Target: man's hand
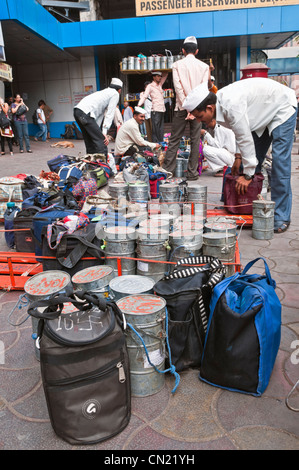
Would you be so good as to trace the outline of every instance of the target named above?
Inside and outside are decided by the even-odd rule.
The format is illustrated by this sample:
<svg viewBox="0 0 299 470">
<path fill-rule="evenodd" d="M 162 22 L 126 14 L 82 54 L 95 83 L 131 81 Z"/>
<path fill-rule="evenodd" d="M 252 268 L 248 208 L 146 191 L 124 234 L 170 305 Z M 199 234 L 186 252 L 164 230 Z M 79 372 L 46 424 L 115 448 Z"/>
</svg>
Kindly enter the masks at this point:
<svg viewBox="0 0 299 470">
<path fill-rule="evenodd" d="M 103 133 L 104 139 L 104 143 L 107 147 L 109 143 L 109 141 L 108 136 L 104 134 Z"/>
<path fill-rule="evenodd" d="M 238 195 L 244 195 L 247 191 L 248 187 L 251 183 L 252 180 L 247 180 L 243 177 L 245 176 L 240 176 L 237 180 L 235 185 L 236 191 Z"/>
<path fill-rule="evenodd" d="M 187 120 L 192 120 L 197 119 L 190 113 L 188 113 L 186 118 L 184 119 Z"/>
<path fill-rule="evenodd" d="M 155 150 L 158 150 L 161 146 L 158 142 L 155 147 Z"/>
</svg>

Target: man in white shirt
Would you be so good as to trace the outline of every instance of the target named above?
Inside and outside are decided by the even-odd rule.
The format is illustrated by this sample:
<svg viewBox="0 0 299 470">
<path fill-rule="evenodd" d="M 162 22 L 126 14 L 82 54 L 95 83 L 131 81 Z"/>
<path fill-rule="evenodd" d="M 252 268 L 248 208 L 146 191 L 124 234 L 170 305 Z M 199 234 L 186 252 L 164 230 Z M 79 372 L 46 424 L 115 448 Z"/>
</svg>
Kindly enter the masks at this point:
<svg viewBox="0 0 299 470">
<path fill-rule="evenodd" d="M 278 234 L 286 231 L 290 224 L 292 203 L 291 178 L 291 153 L 297 113 L 297 99 L 294 91 L 286 86 L 267 78 L 257 77 L 241 80 L 221 89 L 215 94 L 209 92 L 207 84 L 203 84 L 191 91 L 184 103 L 184 108 L 195 116 L 198 121 L 205 122 L 208 126 L 212 119 L 225 126 L 231 128 L 235 135 L 237 147 L 236 148 L 235 161 L 232 167 L 232 175 L 238 175 L 242 162 L 243 168 L 243 173 L 237 180 L 236 189 L 239 194 L 245 194 L 255 172 L 260 171 L 262 163 L 271 144 L 272 148 L 271 197 L 275 203 L 274 230 Z"/>
<path fill-rule="evenodd" d="M 113 121 L 116 109 L 123 84 L 121 80 L 117 78 L 113 78 L 108 88 L 91 94 L 83 98 L 74 108 L 74 116 L 77 123 L 81 130 L 85 144 L 87 153 L 90 154 L 101 153 L 107 156 L 107 148 L 109 141 L 107 135 Z"/>
<path fill-rule="evenodd" d="M 37 121 L 39 129 L 34 139 L 36 141 L 40 138 L 41 138 L 43 142 L 48 142 L 47 139 L 47 129 L 46 120 L 44 112 L 45 101 L 41 100 L 38 103 L 38 108 L 36 111 L 37 117 Z"/>
<path fill-rule="evenodd" d="M 147 140 L 152 142 L 152 125 L 151 118 L 152 104 L 152 100 L 149 95 L 145 100 L 143 106 L 144 106 L 145 114 L 145 123 Z M 144 91 L 146 87 L 151 83 L 147 80 L 144 84 Z M 144 95 L 145 91 L 141 92 L 140 95 L 140 99 L 142 99 Z"/>
<path fill-rule="evenodd" d="M 125 122 L 133 117 L 133 111 L 131 107 L 130 108 L 129 103 L 128 101 L 124 101 L 123 119 L 123 122 Z"/>
<path fill-rule="evenodd" d="M 134 108 L 133 118 L 125 122 L 120 128 L 117 134 L 115 142 L 115 156 L 126 155 L 132 155 L 137 152 L 143 147 L 149 147 L 153 150 L 156 150 L 161 146 L 157 143 L 149 142 L 143 139 L 141 135 L 139 126 L 144 122 L 145 118 L 145 109 L 138 107 Z"/>
<path fill-rule="evenodd" d="M 235 137 L 233 131 L 216 123 L 216 120 L 212 120 L 208 130 L 201 129 L 201 134 L 203 142 L 203 153 L 209 167 L 216 174 L 213 176 L 223 176 L 223 168 L 226 166 L 230 167 L 234 164 L 236 147 Z"/>
<path fill-rule="evenodd" d="M 184 135 L 187 123 L 189 122 L 190 128 L 191 150 L 188 163 L 187 180 L 197 180 L 199 176 L 198 171 L 199 149 L 201 124 L 188 114 L 183 107 L 183 103 L 189 92 L 198 85 L 206 81 L 210 80 L 210 70 L 208 65 L 196 58 L 198 51 L 197 39 L 193 36 L 185 38 L 182 50 L 185 57 L 174 63 L 172 68 L 174 89 L 176 93 L 176 104 L 174 112 L 171 134 L 168 147 L 163 165 L 164 169 L 175 174 L 177 153 L 182 135 Z"/>
</svg>

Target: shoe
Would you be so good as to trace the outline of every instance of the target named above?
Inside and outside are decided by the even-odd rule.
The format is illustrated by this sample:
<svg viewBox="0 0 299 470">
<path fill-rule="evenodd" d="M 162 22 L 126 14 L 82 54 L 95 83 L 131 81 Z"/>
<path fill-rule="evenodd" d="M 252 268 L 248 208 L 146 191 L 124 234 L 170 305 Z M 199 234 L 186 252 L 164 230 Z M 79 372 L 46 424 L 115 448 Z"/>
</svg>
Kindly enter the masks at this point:
<svg viewBox="0 0 299 470">
<path fill-rule="evenodd" d="M 208 165 L 204 165 L 202 168 L 202 171 L 204 171 L 208 169 L 210 167 Z"/>
<path fill-rule="evenodd" d="M 20 153 L 24 153 L 24 151 L 22 150 L 20 150 Z"/>
<path fill-rule="evenodd" d="M 278 233 L 279 234 L 285 232 L 288 228 L 290 224 L 290 222 L 284 222 L 286 223 L 282 223 L 282 224 L 278 229 L 274 229 L 274 233 Z"/>
<path fill-rule="evenodd" d="M 13 156 L 15 154 L 12 152 L 10 152 L 10 155 Z"/>
<path fill-rule="evenodd" d="M 28 149 L 30 150 L 27 150 L 27 153 L 32 153 L 32 150 Z"/>
<path fill-rule="evenodd" d="M 35 137 L 34 136 L 34 141 L 37 142 L 39 140 Z"/>
<path fill-rule="evenodd" d="M 199 176 L 194 176 L 196 177 L 187 177 L 187 181 L 197 181 L 199 178 Z"/>
<path fill-rule="evenodd" d="M 5 152 L 1 152 L 1 155 L 5 155 Z"/>
</svg>

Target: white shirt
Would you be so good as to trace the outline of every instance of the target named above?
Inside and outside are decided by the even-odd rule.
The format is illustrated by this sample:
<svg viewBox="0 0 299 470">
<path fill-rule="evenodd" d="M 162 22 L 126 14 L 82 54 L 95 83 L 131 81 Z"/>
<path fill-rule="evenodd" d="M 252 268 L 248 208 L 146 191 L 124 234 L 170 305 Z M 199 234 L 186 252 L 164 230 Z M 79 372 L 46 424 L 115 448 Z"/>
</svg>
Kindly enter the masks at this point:
<svg viewBox="0 0 299 470">
<path fill-rule="evenodd" d="M 84 113 L 89 114 L 93 118 L 94 118 L 99 126 L 100 127 L 103 121 L 102 130 L 103 134 L 107 134 L 110 127 L 114 118 L 115 112 L 116 107 L 119 101 L 119 93 L 116 89 L 112 88 L 107 88 L 105 89 L 88 95 L 81 100 L 75 107 L 81 109 Z M 106 108 L 107 110 L 105 114 Z"/>
<path fill-rule="evenodd" d="M 174 63 L 172 69 L 173 78 L 173 82 L 176 94 L 176 102 L 175 111 L 184 109 L 182 106 L 187 96 L 191 91 L 193 89 L 199 85 L 204 82 L 208 82 L 209 76 L 209 66 L 195 57 L 193 54 L 189 54 L 183 58 L 175 62 Z"/>
<path fill-rule="evenodd" d="M 128 150 L 131 145 L 136 144 L 139 146 L 148 146 L 153 149 L 156 147 L 156 143 L 149 142 L 143 139 L 140 132 L 139 126 L 137 122 L 134 118 L 132 118 L 125 122 L 121 127 L 118 132 L 116 136 L 115 145 L 115 155 L 122 155 Z"/>
<path fill-rule="evenodd" d="M 253 138 L 251 133 L 255 131 L 259 138 L 267 127 L 270 135 L 277 126 L 287 121 L 294 113 L 297 106 L 295 91 L 269 78 L 262 78 L 256 77 L 238 81 L 217 91 L 216 114 L 216 122 L 232 129 L 235 135 L 237 145 L 236 152 L 241 154 L 245 174 L 252 175 L 254 174 L 257 163 L 255 148 Z"/>
<path fill-rule="evenodd" d="M 214 137 L 208 132 L 206 132 L 204 138 L 210 146 L 217 148 L 224 148 L 229 152 L 234 155 L 236 152 L 236 143 L 234 134 L 232 130 L 216 124 L 214 131 Z"/>
<path fill-rule="evenodd" d="M 45 121 L 45 116 L 44 111 L 40 108 L 38 108 L 36 112 L 37 116 L 37 120 L 38 124 L 45 124 L 46 120 Z M 40 114 L 41 118 L 40 120 L 39 116 Z"/>
<path fill-rule="evenodd" d="M 123 121 L 125 122 L 133 117 L 133 112 L 130 106 L 127 106 L 124 110 L 123 117 Z"/>
<path fill-rule="evenodd" d="M 149 96 L 144 102 L 144 107 L 143 105 L 145 112 L 145 119 L 149 119 L 151 118 L 152 102 L 151 98 Z M 144 94 L 144 92 L 141 92 L 140 94 L 140 98 L 142 98 Z"/>
</svg>

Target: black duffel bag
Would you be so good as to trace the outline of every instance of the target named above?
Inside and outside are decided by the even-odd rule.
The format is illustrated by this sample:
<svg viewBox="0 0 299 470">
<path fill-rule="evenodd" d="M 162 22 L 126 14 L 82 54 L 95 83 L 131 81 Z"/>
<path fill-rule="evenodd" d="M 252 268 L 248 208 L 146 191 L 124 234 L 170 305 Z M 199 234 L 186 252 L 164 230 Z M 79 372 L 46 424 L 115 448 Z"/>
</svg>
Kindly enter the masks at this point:
<svg viewBox="0 0 299 470">
<path fill-rule="evenodd" d="M 14 236 L 16 251 L 20 252 L 35 253 L 35 239 L 33 231 L 33 218 L 41 209 L 33 206 L 33 207 L 19 211 L 14 219 Z"/>
<path fill-rule="evenodd" d="M 165 299 L 168 312 L 168 328 L 169 344 L 172 362 L 178 372 L 193 367 L 198 368 L 200 366 L 209 315 L 209 305 L 214 286 L 223 279 L 225 272 L 225 268 L 219 259 L 209 256 L 195 256 L 179 260 L 171 274 L 166 276 L 155 284 L 154 288 L 154 292 Z"/>
<path fill-rule="evenodd" d="M 50 248 L 47 236 L 47 226 L 42 227 L 42 256 L 46 258 L 41 258 L 44 271 L 53 270 L 63 270 L 72 276 L 80 270 L 97 265 L 105 264 L 105 252 L 102 250 L 103 240 L 97 236 L 96 224 L 90 223 L 86 226 L 81 228 L 70 234 L 65 234 L 62 238 L 58 246 L 54 249 Z M 55 246 L 55 237 L 58 232 L 52 234 L 51 241 L 51 246 Z M 51 259 L 46 257 L 51 257 Z"/>
<path fill-rule="evenodd" d="M 47 300 L 36 301 L 29 305 L 28 314 L 39 319 L 37 344 L 40 349 L 40 361 L 42 381 L 51 423 L 56 434 L 70 444 L 93 444 L 107 439 L 119 433 L 128 425 L 131 414 L 131 398 L 129 362 L 125 339 L 124 318 L 116 304 L 93 295 L 76 293 L 76 298 L 72 296 L 57 295 Z M 72 313 L 61 312 L 69 305 L 73 308 Z"/>
</svg>

